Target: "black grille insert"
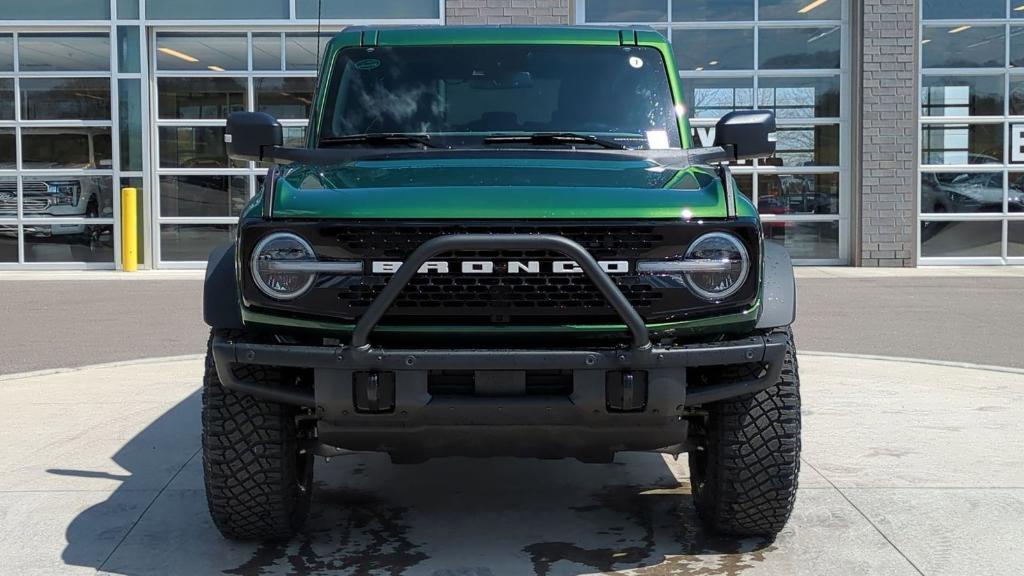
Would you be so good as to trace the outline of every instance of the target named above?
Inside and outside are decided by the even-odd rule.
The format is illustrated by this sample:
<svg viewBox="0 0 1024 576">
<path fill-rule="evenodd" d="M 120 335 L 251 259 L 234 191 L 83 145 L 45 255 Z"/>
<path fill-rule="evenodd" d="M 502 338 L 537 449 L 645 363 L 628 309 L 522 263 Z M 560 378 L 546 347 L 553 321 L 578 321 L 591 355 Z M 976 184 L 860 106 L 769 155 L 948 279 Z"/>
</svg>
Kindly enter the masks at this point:
<svg viewBox="0 0 1024 576">
<path fill-rule="evenodd" d="M 476 385 L 476 373 L 471 370 L 436 370 L 428 372 L 428 393 L 432 396 L 477 396 Z M 525 372 L 525 396 L 571 396 L 573 389 L 572 370 L 531 370 Z"/>
</svg>

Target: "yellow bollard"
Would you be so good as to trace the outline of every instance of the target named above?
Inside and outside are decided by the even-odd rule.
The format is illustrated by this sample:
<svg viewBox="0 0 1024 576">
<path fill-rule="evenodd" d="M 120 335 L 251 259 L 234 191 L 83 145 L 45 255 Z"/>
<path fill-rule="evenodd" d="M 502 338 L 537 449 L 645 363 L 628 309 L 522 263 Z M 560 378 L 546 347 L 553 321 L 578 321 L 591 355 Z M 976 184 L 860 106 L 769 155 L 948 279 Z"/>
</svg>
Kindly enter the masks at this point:
<svg viewBox="0 0 1024 576">
<path fill-rule="evenodd" d="M 137 189 L 126 186 L 121 192 L 121 241 L 123 270 L 127 272 L 137 271 L 138 264 L 137 213 Z"/>
</svg>

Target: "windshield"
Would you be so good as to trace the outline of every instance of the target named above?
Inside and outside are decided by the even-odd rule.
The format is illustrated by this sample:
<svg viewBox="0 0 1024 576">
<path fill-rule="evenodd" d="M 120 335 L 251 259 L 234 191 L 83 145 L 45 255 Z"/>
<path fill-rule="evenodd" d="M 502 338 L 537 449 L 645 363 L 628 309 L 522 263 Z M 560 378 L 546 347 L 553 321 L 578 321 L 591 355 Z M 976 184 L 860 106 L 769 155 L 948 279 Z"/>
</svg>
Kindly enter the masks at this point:
<svg viewBox="0 0 1024 576">
<path fill-rule="evenodd" d="M 664 61 L 658 49 L 646 47 L 542 45 L 469 45 L 465 46 L 409 46 L 350 48 L 340 52 L 328 95 L 320 140 L 372 133 L 401 133 L 430 134 L 432 141 L 448 146 L 479 144 L 484 136 L 499 134 L 574 133 L 603 138 L 631 148 L 681 147 L 678 122 Z M 580 141 L 549 142 L 545 145 L 580 145 Z"/>
</svg>

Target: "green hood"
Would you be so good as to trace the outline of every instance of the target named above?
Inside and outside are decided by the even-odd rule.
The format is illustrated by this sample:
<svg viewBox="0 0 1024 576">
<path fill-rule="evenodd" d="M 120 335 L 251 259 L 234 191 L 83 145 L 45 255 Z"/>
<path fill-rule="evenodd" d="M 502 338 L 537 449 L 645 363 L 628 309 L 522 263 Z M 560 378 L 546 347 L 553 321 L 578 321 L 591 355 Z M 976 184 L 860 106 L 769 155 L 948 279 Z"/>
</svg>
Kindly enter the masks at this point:
<svg viewBox="0 0 1024 576">
<path fill-rule="evenodd" d="M 448 158 L 429 156 L 418 158 L 359 160 L 331 166 L 291 165 L 283 173 L 277 185 L 273 205 L 274 218 L 399 219 L 618 219 L 699 217 L 710 218 L 725 216 L 724 196 L 718 180 L 706 169 L 691 167 L 679 169 L 663 166 L 651 160 L 612 158 L 546 158 L 497 156 Z M 740 215 L 753 215 L 752 206 L 740 207 Z"/>
</svg>

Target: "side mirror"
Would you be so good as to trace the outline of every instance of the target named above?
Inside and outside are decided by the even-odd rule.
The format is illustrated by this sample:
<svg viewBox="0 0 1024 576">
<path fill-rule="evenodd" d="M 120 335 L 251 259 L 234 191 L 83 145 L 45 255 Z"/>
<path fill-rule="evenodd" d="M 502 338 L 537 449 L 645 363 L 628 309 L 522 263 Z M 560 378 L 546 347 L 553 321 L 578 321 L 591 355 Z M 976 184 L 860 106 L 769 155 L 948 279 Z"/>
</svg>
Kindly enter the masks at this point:
<svg viewBox="0 0 1024 576">
<path fill-rule="evenodd" d="M 236 160 L 247 161 L 251 160 L 258 161 L 264 160 L 270 153 L 272 148 L 282 146 L 283 140 L 282 126 L 274 117 L 266 113 L 254 112 L 235 112 L 228 117 L 225 135 L 224 139 L 229 157 Z"/>
<path fill-rule="evenodd" d="M 770 111 L 760 110 L 749 111 L 734 111 L 725 115 L 717 122 L 714 146 L 726 148 L 731 147 L 734 152 L 736 160 L 740 160 L 769 157 L 776 152 L 776 123 L 774 113 Z"/>
</svg>

